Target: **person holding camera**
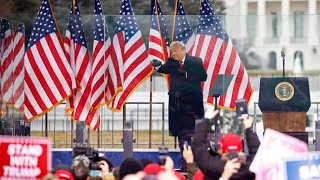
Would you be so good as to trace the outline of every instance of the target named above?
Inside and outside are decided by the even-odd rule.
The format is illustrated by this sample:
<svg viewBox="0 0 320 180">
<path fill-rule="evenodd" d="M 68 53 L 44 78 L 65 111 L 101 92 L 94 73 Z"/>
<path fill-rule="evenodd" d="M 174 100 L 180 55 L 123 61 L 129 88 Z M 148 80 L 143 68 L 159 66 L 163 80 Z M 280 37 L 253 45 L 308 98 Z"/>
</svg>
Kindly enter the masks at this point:
<svg viewBox="0 0 320 180">
<path fill-rule="evenodd" d="M 211 120 L 218 114 L 218 110 L 214 111 L 210 108 L 206 113 L 204 118 L 197 124 L 193 141 L 191 145 L 193 151 L 194 159 L 198 166 L 201 170 L 206 178 L 203 179 L 216 179 L 225 180 L 222 175 L 224 171 L 228 172 L 232 172 L 230 179 L 235 180 L 235 179 L 244 180 L 251 180 L 255 179 L 255 174 L 249 171 L 249 167 L 258 149 L 260 142 L 257 135 L 252 130 L 252 125 L 253 121 L 251 117 L 247 115 L 243 117 L 243 123 L 245 130 L 245 139 L 247 144 L 248 150 L 248 155 L 245 155 L 242 151 L 242 141 L 240 137 L 233 134 L 228 134 L 221 139 L 221 143 L 220 154 L 213 156 L 208 150 L 207 129 L 208 131 L 209 120 Z M 237 164 L 235 163 L 240 163 L 240 168 L 236 169 Z M 226 163 L 232 164 L 228 167 Z M 226 171 L 227 167 L 230 171 Z"/>
<path fill-rule="evenodd" d="M 94 170 L 98 173 L 94 176 L 99 176 L 103 178 L 101 179 L 107 179 L 112 180 L 110 179 L 115 179 L 115 177 L 113 175 L 113 171 L 114 167 L 111 161 L 107 159 L 104 157 L 99 157 L 97 160 L 97 162 L 99 166 L 98 166 L 97 170 Z"/>
<path fill-rule="evenodd" d="M 178 137 L 180 151 L 183 152 L 183 144 L 185 140 L 191 143 L 191 138 L 194 132 L 195 122 L 195 118 L 202 118 L 204 114 L 203 97 L 201 85 L 201 81 L 205 81 L 207 78 L 207 74 L 204 68 L 203 63 L 201 58 L 194 57 L 187 54 L 185 45 L 183 42 L 175 41 L 170 44 L 171 57 L 167 59 L 166 63 L 162 65 L 161 61 L 155 60 L 152 61 L 152 64 L 157 72 L 171 75 L 170 76 L 170 89 L 168 94 L 169 96 L 169 135 Z"/>
</svg>

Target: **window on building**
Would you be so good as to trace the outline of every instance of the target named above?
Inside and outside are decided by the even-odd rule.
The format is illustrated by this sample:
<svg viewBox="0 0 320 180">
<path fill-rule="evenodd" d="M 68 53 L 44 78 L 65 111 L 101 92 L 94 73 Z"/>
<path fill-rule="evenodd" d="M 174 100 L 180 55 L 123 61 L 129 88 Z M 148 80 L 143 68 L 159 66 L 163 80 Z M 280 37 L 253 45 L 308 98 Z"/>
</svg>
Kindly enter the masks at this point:
<svg viewBox="0 0 320 180">
<path fill-rule="evenodd" d="M 278 19 L 277 12 L 271 12 L 272 30 L 272 38 L 278 38 Z"/>
<path fill-rule="evenodd" d="M 303 38 L 303 11 L 295 11 L 294 14 L 294 38 L 297 39 Z"/>
<path fill-rule="evenodd" d="M 251 40 L 255 39 L 256 35 L 256 14 L 248 14 L 247 19 L 247 30 L 248 38 Z"/>
<path fill-rule="evenodd" d="M 271 51 L 270 53 L 269 51 L 269 61 L 268 68 L 271 69 L 276 69 L 277 59 L 276 52 L 275 51 Z"/>
</svg>

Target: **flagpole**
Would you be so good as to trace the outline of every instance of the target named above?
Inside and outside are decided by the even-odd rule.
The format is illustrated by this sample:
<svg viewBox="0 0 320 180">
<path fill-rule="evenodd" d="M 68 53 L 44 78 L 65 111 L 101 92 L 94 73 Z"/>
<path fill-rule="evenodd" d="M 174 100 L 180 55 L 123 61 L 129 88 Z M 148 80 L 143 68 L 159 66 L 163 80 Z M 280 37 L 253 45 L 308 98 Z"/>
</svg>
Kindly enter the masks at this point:
<svg viewBox="0 0 320 180">
<path fill-rule="evenodd" d="M 75 12 L 75 1 L 77 0 L 72 0 L 72 5 L 73 9 L 72 7 L 73 11 L 73 15 Z"/>
<path fill-rule="evenodd" d="M 73 148 L 73 144 L 72 143 L 74 140 L 73 134 L 74 126 L 74 122 L 72 118 L 71 120 L 71 148 Z M 72 0 L 72 9 L 73 13 L 71 14 L 75 14 L 75 0 Z M 73 93 L 72 97 L 74 95 L 76 90 L 71 91 L 73 92 Z"/>
<path fill-rule="evenodd" d="M 172 29 L 172 42 L 174 42 L 174 35 L 175 25 L 176 21 L 175 23 L 177 14 L 178 2 L 180 0 L 176 0 L 174 14 L 174 19 Z M 177 136 L 175 136 L 174 141 L 174 146 L 176 149 L 177 140 Z"/>
<path fill-rule="evenodd" d="M 45 113 L 45 137 L 48 137 L 48 113 Z"/>
<path fill-rule="evenodd" d="M 163 40 L 160 26 L 161 26 L 159 18 L 158 5 L 158 4 L 157 0 L 154 0 L 154 4 L 156 15 L 157 22 L 158 28 L 158 32 L 160 32 L 160 36 L 161 38 L 160 42 L 162 49 L 162 59 L 164 63 L 166 61 L 165 57 L 164 48 L 165 42 L 163 42 Z M 150 118 L 149 128 L 150 132 L 149 133 L 149 148 L 151 148 L 151 138 L 152 132 L 151 134 L 152 126 L 152 74 L 150 77 L 150 113 L 151 111 L 150 115 L 149 120 Z M 153 16 L 153 12 L 151 9 L 151 16 Z M 169 88 L 169 84 L 167 80 L 167 85 Z M 166 78 L 167 79 L 167 76 L 165 76 Z"/>
<path fill-rule="evenodd" d="M 153 88 L 152 83 L 152 73 L 150 76 L 150 99 L 149 110 L 150 108 L 149 115 L 149 149 L 151 149 L 151 145 L 152 129 L 152 112 L 153 108 L 152 103 L 152 86 Z M 156 0 L 154 0 L 154 5 L 156 6 L 157 3 Z M 152 9 L 151 11 L 151 17 L 153 14 Z M 156 9 L 157 11 L 157 8 Z"/>
<path fill-rule="evenodd" d="M 154 0 L 155 2 L 156 17 L 158 26 L 158 31 L 160 34 L 160 42 L 162 49 L 161 47 L 162 51 L 162 58 L 163 62 L 166 62 L 165 51 L 164 47 L 165 49 L 166 47 L 166 42 L 163 42 L 164 37 L 163 39 L 162 34 L 160 26 L 161 26 L 159 18 L 158 5 L 157 0 Z M 166 78 L 167 82 L 167 86 L 168 88 L 170 84 L 168 80 L 168 78 L 169 80 L 168 75 L 165 74 L 164 77 Z M 151 12 L 152 14 L 153 17 L 153 12 Z"/>
<path fill-rule="evenodd" d="M 174 14 L 174 19 L 172 29 L 172 39 L 171 37 L 173 43 L 174 39 L 174 35 L 175 23 L 177 12 L 178 0 L 176 0 Z"/>
<path fill-rule="evenodd" d="M 150 102 L 149 106 L 150 108 L 149 115 L 149 149 L 151 149 L 151 145 L 152 129 L 152 75 L 151 73 L 150 80 Z"/>
<path fill-rule="evenodd" d="M 100 140 L 102 145 L 103 141 L 103 137 L 102 139 L 103 132 L 102 129 L 100 132 L 100 128 L 103 129 L 102 127 L 103 123 L 101 123 L 102 121 L 102 117 L 106 117 L 104 116 L 100 117 L 100 124 L 98 130 L 97 128 L 98 134 L 97 132 L 98 136 L 98 148 L 100 148 Z M 103 21 L 104 27 L 103 25 L 104 39 L 104 43 L 106 40 L 106 25 L 105 27 L 106 23 L 105 16 L 103 13 Z M 104 88 L 103 93 L 104 96 L 103 101 L 105 105 L 106 89 L 107 88 Z M 107 79 L 106 78 L 106 71 L 104 71 L 103 77 L 104 79 L 104 83 Z M 106 62 L 106 54 L 103 55 L 103 56 Z M 105 115 L 106 113 L 105 111 L 101 112 Z"/>
</svg>

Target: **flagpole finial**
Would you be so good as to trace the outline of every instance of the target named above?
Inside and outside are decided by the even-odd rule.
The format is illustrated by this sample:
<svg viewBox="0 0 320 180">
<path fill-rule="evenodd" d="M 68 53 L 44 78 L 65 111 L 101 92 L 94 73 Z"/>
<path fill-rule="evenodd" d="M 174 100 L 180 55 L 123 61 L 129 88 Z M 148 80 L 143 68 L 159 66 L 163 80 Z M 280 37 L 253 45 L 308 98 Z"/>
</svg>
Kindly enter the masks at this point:
<svg viewBox="0 0 320 180">
<path fill-rule="evenodd" d="M 75 13 L 75 6 L 76 0 L 72 0 L 72 9 L 74 15 Z"/>
</svg>

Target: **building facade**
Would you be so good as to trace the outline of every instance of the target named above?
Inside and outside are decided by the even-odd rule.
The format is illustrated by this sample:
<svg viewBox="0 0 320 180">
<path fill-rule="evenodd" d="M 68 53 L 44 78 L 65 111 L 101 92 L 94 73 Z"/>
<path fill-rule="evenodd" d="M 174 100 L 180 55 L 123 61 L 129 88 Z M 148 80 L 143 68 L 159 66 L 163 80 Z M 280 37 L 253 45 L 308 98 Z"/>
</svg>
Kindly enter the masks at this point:
<svg viewBox="0 0 320 180">
<path fill-rule="evenodd" d="M 319 70 L 320 66 L 320 48 L 319 44 L 320 26 L 320 1 L 314 0 L 226 0 L 226 14 L 225 18 L 229 18 L 225 22 L 225 27 L 230 37 L 240 44 L 239 50 L 243 50 L 249 65 L 252 64 L 253 68 L 261 68 L 282 70 L 282 62 L 281 51 L 285 52 L 285 65 L 287 70 L 291 70 L 297 74 L 310 70 Z"/>
</svg>

